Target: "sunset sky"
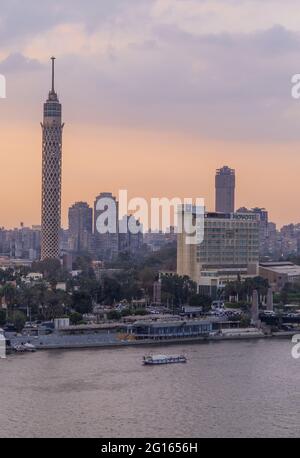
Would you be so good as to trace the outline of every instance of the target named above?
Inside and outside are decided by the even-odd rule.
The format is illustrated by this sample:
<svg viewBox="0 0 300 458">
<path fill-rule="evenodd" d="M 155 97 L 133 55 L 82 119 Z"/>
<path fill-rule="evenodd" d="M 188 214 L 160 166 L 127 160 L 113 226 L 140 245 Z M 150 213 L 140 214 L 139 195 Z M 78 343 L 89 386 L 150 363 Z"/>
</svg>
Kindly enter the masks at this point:
<svg viewBox="0 0 300 458">
<path fill-rule="evenodd" d="M 65 123 L 63 151 L 63 197 L 62 220 L 66 227 L 68 206 L 81 199 L 92 204 L 96 195 L 104 190 L 118 194 L 118 189 L 127 189 L 130 197 L 204 197 L 208 210 L 214 207 L 214 170 L 226 164 L 237 170 L 237 206 L 262 206 L 269 210 L 271 220 L 281 225 L 300 221 L 298 198 L 300 193 L 300 101 L 291 97 L 291 79 L 293 74 L 300 73 L 300 10 L 294 0 L 137 0 L 53 0 L 49 2 L 34 0 L 0 0 L 0 71 L 7 79 L 7 100 L 0 99 L 0 133 L 1 175 L 0 226 L 17 227 L 21 221 L 27 225 L 40 224 L 41 154 L 41 136 L 42 106 L 50 88 L 50 55 L 56 55 L 56 88 L 63 106 L 63 118 Z"/>
</svg>

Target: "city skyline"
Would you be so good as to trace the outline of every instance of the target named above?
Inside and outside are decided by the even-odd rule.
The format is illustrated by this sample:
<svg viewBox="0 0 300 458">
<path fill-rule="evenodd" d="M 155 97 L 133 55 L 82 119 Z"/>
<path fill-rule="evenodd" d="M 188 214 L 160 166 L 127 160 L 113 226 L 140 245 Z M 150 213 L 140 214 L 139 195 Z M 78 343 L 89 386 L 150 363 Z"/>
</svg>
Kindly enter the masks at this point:
<svg viewBox="0 0 300 458">
<path fill-rule="evenodd" d="M 299 436 L 300 286 L 300 217 L 298 204 L 300 157 L 300 11 L 293 0 L 93 0 L 53 0 L 49 2 L 0 0 L 0 148 L 1 153 L 0 206 L 0 292 L 1 438 L 96 438 L 89 451 L 104 455 L 175 454 L 200 455 L 204 439 L 249 438 L 291 438 Z"/>
<path fill-rule="evenodd" d="M 13 14 L 7 5 L 3 5 L 4 40 L 0 46 L 0 71 L 7 79 L 7 100 L 0 100 L 0 115 L 3 176 L 0 185 L 0 193 L 7 197 L 0 202 L 1 225 L 15 228 L 22 220 L 27 225 L 39 223 L 40 201 L 36 198 L 40 193 L 40 133 L 37 128 L 40 104 L 44 97 L 45 82 L 48 77 L 48 58 L 53 53 L 58 55 L 60 76 L 57 90 L 63 97 L 68 128 L 65 133 L 62 208 L 62 223 L 66 228 L 68 207 L 74 202 L 84 200 L 91 204 L 98 192 L 125 189 L 133 196 L 204 197 L 210 210 L 214 209 L 213 175 L 215 169 L 226 163 L 236 170 L 238 177 L 237 207 L 266 207 L 271 217 L 279 226 L 300 220 L 293 198 L 299 191 L 298 178 L 300 139 L 298 129 L 299 105 L 291 96 L 291 76 L 297 71 L 300 46 L 297 17 L 291 2 L 285 3 L 284 10 L 292 14 L 283 14 L 282 6 L 275 0 L 259 6 L 265 12 L 258 23 L 256 15 L 257 1 L 246 1 L 238 6 L 230 1 L 225 5 L 218 0 L 212 5 L 189 0 L 194 20 L 185 11 L 180 1 L 132 1 L 101 4 L 91 1 L 89 12 L 84 12 L 79 1 L 70 9 L 67 1 L 59 2 L 61 15 L 56 14 L 57 1 L 42 9 L 30 0 L 26 7 L 32 15 L 12 37 L 9 31 L 23 14 L 22 8 Z M 167 78 L 165 74 L 177 74 L 178 78 Z M 228 65 L 233 60 L 235 65 Z"/>
</svg>

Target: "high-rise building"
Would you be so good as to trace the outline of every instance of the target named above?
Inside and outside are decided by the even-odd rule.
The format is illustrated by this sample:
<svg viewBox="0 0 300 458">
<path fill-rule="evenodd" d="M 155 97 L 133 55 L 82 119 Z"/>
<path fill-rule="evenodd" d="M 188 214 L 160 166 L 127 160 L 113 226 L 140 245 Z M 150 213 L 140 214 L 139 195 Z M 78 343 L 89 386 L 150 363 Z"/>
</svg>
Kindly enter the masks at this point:
<svg viewBox="0 0 300 458">
<path fill-rule="evenodd" d="M 141 223 L 132 216 L 125 215 L 119 223 L 120 227 L 124 228 L 124 232 L 119 233 L 119 251 L 123 253 L 136 254 L 142 248 L 143 242 L 143 227 Z M 132 225 L 132 226 L 137 228 L 136 230 L 132 231 L 130 227 L 130 220 Z M 125 232 L 125 227 L 127 231 Z"/>
<path fill-rule="evenodd" d="M 184 230 L 179 233 L 177 239 L 177 273 L 182 276 L 187 275 L 198 284 L 200 292 L 214 296 L 218 289 L 224 287 L 227 282 L 236 280 L 238 276 L 242 277 L 253 276 L 257 275 L 258 271 L 259 251 L 259 220 L 257 215 L 253 213 L 242 214 L 234 213 L 205 213 L 204 218 L 204 228 L 203 241 L 198 244 L 187 244 L 187 235 Z M 194 223 L 196 217 L 193 213 Z"/>
<path fill-rule="evenodd" d="M 55 58 L 52 56 L 52 87 L 49 93 L 48 98 L 44 106 L 44 113 L 42 127 L 42 201 L 41 236 L 41 259 L 59 259 L 60 255 L 59 242 L 59 234 L 61 226 L 61 182 L 62 160 L 62 135 L 64 124 L 62 124 L 62 107 L 60 103 L 54 87 L 54 64 Z"/>
<path fill-rule="evenodd" d="M 39 259 L 40 255 L 40 227 L 34 226 L 31 228 L 25 227 L 21 222 L 21 227 L 10 230 L 6 230 L 3 228 L 0 229 L 0 254 L 12 258 L 16 258 L 29 260 L 33 261 Z"/>
<path fill-rule="evenodd" d="M 216 171 L 215 183 L 216 193 L 216 203 L 215 208 L 216 212 L 233 213 L 235 209 L 235 170 L 230 169 L 227 165 Z"/>
<path fill-rule="evenodd" d="M 119 255 L 119 206 L 118 202 L 112 193 L 105 192 L 96 197 L 94 205 L 94 249 L 96 256 L 102 260 L 111 260 Z M 103 217 L 102 228 L 100 233 L 99 231 L 99 220 Z"/>
<path fill-rule="evenodd" d="M 153 230 L 149 229 L 144 235 L 144 240 L 143 240 L 146 246 L 152 251 L 158 251 L 165 246 L 169 245 L 170 244 L 176 243 L 177 239 L 177 234 L 174 226 L 170 226 L 170 228 L 167 228 L 166 232 L 165 232 L 161 230 Z"/>
<path fill-rule="evenodd" d="M 68 216 L 69 222 L 69 235 L 71 246 L 72 251 L 80 252 L 85 251 L 89 252 L 91 249 L 92 234 L 93 226 L 93 211 L 91 207 L 85 202 L 76 202 L 73 206 L 69 208 Z"/>
<path fill-rule="evenodd" d="M 267 247 L 267 251 L 271 258 L 275 259 L 279 259 L 281 255 L 281 251 L 280 236 L 279 231 L 278 231 L 275 223 L 269 221 L 268 226 L 268 230 Z"/>
<path fill-rule="evenodd" d="M 259 216 L 259 231 L 260 255 L 263 256 L 267 254 L 268 252 L 267 239 L 268 241 L 268 222 L 269 224 L 268 217 L 268 211 L 264 208 L 254 207 L 251 211 Z"/>
</svg>

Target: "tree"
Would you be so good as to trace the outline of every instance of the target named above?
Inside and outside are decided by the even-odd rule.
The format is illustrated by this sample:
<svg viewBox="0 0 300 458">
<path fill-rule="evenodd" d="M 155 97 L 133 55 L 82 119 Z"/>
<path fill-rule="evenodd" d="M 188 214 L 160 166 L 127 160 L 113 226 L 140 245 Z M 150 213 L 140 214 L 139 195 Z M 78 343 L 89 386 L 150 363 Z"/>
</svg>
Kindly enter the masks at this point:
<svg viewBox="0 0 300 458">
<path fill-rule="evenodd" d="M 70 321 L 72 325 L 78 325 L 81 321 L 82 323 L 83 318 L 82 314 L 78 313 L 79 312 L 75 312 L 70 315 Z"/>
<path fill-rule="evenodd" d="M 102 294 L 102 301 L 110 305 L 122 299 L 122 295 L 121 286 L 120 284 L 115 278 L 105 277 L 103 281 Z"/>
<path fill-rule="evenodd" d="M 121 313 L 122 317 L 124 317 L 131 316 L 133 313 L 131 309 L 130 308 L 126 308 L 122 310 Z"/>
<path fill-rule="evenodd" d="M 38 307 L 39 303 L 37 297 L 37 291 L 38 287 L 37 286 L 33 287 L 30 287 L 22 285 L 20 288 L 19 296 L 19 300 L 20 304 L 25 305 L 30 311 L 31 317 L 33 317 L 37 315 L 39 311 Z"/>
<path fill-rule="evenodd" d="M 248 317 L 244 315 L 240 318 L 237 319 L 240 320 L 240 326 L 243 328 L 249 327 L 251 324 L 251 319 Z"/>
<path fill-rule="evenodd" d="M 33 271 L 42 273 L 45 279 L 46 279 L 51 283 L 55 283 L 62 279 L 62 269 L 60 261 L 56 259 L 48 259 L 41 261 L 37 261 L 32 264 L 32 269 Z"/>
<path fill-rule="evenodd" d="M 141 315 L 139 316 L 147 315 L 147 313 L 146 309 L 142 308 L 141 309 L 137 309 L 134 311 L 134 315 L 138 315 L 136 316 Z"/>
<path fill-rule="evenodd" d="M 12 286 L 14 285 L 8 283 L 3 286 L 1 292 L 1 296 L 4 297 L 7 304 L 9 306 L 13 305 L 16 299 L 17 293 L 15 286 Z"/>
<path fill-rule="evenodd" d="M 12 309 L 16 302 L 17 298 L 17 291 L 15 287 L 11 284 L 8 283 L 4 285 L 1 290 L 1 296 L 5 298 L 5 301 L 7 305 L 8 311 L 8 316 L 11 317 L 12 311 Z"/>
<path fill-rule="evenodd" d="M 82 291 L 75 291 L 72 296 L 72 308 L 77 312 L 82 314 L 86 314 L 91 313 L 93 308 L 92 305 L 92 299 L 90 295 L 86 292 Z"/>
<path fill-rule="evenodd" d="M 211 299 L 210 297 L 205 295 L 196 294 L 192 296 L 191 296 L 189 301 L 189 305 L 195 307 L 202 307 L 206 309 L 209 309 L 211 305 Z"/>
<path fill-rule="evenodd" d="M 3 284 L 4 284 L 9 281 L 14 281 L 15 279 L 15 271 L 11 268 L 10 268 L 3 270 L 1 268 L 0 273 L 0 283 Z"/>
<path fill-rule="evenodd" d="M 96 279 L 92 278 L 89 277 L 83 274 L 82 273 L 77 280 L 77 285 L 75 286 L 78 286 L 80 291 L 82 291 L 89 295 L 91 298 L 97 302 L 101 294 L 101 287 L 99 283 Z"/>
<path fill-rule="evenodd" d="M 120 319 L 121 317 L 121 313 L 116 310 L 113 310 L 109 312 L 107 316 L 108 318 L 108 320 L 113 320 L 115 321 Z"/>
<path fill-rule="evenodd" d="M 90 271 L 92 260 L 91 256 L 87 253 L 83 253 L 77 257 L 73 265 L 74 269 L 83 271 L 83 273 L 88 274 Z"/>
<path fill-rule="evenodd" d="M 4 310 L 0 310 L 0 326 L 4 326 L 6 323 L 6 311 Z"/>
<path fill-rule="evenodd" d="M 17 310 L 14 314 L 13 319 L 13 323 L 17 331 L 18 332 L 22 331 L 23 327 L 24 328 L 26 321 L 26 317 L 22 312 L 18 311 Z"/>
<path fill-rule="evenodd" d="M 138 277 L 139 279 L 143 288 L 146 292 L 148 296 L 152 296 L 153 288 L 153 284 L 155 280 L 156 280 L 158 276 L 158 272 L 152 268 L 146 266 L 139 272 Z"/>
<path fill-rule="evenodd" d="M 65 293 L 59 291 L 47 290 L 45 294 L 45 303 L 44 312 L 43 314 L 45 315 L 46 319 L 53 319 L 61 317 L 64 315 L 64 301 Z"/>
<path fill-rule="evenodd" d="M 47 290 L 48 292 L 47 286 L 43 283 L 41 283 L 41 284 L 33 286 L 30 290 L 30 291 L 32 295 L 32 304 L 33 308 L 32 310 L 35 315 L 39 315 L 40 312 L 43 318 L 44 318 L 45 309 L 46 305 L 46 300 Z"/>
<path fill-rule="evenodd" d="M 234 296 L 238 295 L 240 301 L 247 302 L 247 297 L 251 298 L 254 290 L 257 290 L 259 295 L 266 295 L 268 290 L 269 285 L 267 280 L 258 276 L 253 278 L 248 278 L 247 277 L 245 281 L 241 281 L 240 278 L 236 281 L 227 283 L 225 287 L 225 292 L 224 290 L 225 297 Z"/>
<path fill-rule="evenodd" d="M 175 306 L 180 306 L 189 303 L 190 298 L 197 293 L 197 287 L 196 283 L 191 280 L 188 276 L 170 275 L 163 275 L 162 278 L 162 296 L 165 302 L 171 302 Z"/>
<path fill-rule="evenodd" d="M 144 267 L 149 267 L 157 271 L 165 270 L 166 271 L 175 271 L 176 269 L 177 250 L 176 243 L 171 243 L 162 248 L 158 251 L 154 253 L 149 254 L 142 260 L 141 265 Z"/>
<path fill-rule="evenodd" d="M 137 272 L 133 269 L 129 269 L 131 270 L 124 271 L 117 273 L 115 278 L 118 282 L 120 286 L 120 291 L 119 295 L 121 299 L 125 299 L 130 302 L 132 299 L 141 299 L 143 296 L 143 291 L 141 287 L 141 283 L 137 277 Z"/>
</svg>

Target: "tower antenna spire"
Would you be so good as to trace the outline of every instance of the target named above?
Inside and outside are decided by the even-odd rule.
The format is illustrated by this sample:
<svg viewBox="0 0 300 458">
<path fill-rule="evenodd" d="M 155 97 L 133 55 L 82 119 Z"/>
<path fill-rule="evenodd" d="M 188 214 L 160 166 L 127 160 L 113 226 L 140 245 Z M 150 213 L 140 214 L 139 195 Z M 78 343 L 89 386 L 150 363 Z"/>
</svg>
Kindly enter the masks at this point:
<svg viewBox="0 0 300 458">
<path fill-rule="evenodd" d="M 52 93 L 56 92 L 55 91 L 54 87 L 55 77 L 55 59 L 56 59 L 55 57 L 51 57 L 52 63 Z"/>
</svg>

